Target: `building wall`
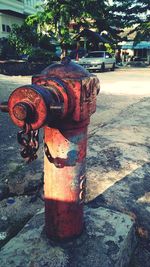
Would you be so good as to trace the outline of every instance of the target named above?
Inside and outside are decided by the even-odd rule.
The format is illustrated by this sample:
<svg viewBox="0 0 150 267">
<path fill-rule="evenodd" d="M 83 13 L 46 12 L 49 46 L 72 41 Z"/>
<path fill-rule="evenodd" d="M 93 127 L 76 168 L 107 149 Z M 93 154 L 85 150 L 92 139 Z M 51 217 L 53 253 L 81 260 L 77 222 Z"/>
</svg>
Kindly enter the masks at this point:
<svg viewBox="0 0 150 267">
<path fill-rule="evenodd" d="M 23 23 L 24 19 L 22 18 L 16 17 L 9 15 L 1 13 L 0 14 L 0 38 L 4 38 L 3 37 L 7 38 L 9 34 L 11 28 L 13 24 L 21 25 Z"/>
<path fill-rule="evenodd" d="M 34 13 L 38 10 L 35 8 L 37 4 L 41 3 L 43 0 L 0 0 L 0 38 L 6 37 L 7 38 L 9 34 L 11 28 L 13 24 L 16 24 L 21 25 L 23 22 L 25 17 Z"/>
<path fill-rule="evenodd" d="M 33 14 L 36 11 L 35 6 L 39 3 L 44 2 L 41 0 L 12 0 L 14 1 L 10 0 L 0 0 L 0 9 L 9 10 L 11 10 L 17 12 L 21 14 L 25 14 L 25 13 L 29 14 Z"/>
<path fill-rule="evenodd" d="M 19 0 L 21 1 L 17 0 L 12 1 L 10 0 L 0 0 L 0 10 L 9 10 L 17 12 L 21 14 L 23 14 L 24 4 L 24 0 Z"/>
</svg>

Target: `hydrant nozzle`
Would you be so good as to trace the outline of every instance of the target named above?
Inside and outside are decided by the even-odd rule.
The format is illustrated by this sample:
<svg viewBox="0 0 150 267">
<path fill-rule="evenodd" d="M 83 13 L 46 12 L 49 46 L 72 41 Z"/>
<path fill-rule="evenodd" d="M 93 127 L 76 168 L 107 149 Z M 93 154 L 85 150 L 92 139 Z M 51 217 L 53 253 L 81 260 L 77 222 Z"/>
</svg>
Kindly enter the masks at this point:
<svg viewBox="0 0 150 267">
<path fill-rule="evenodd" d="M 23 102 L 20 102 L 16 104 L 13 108 L 13 113 L 16 119 L 21 120 L 19 121 L 24 121 L 29 123 L 30 121 L 31 123 L 34 117 L 34 108 L 31 104 Z"/>
</svg>

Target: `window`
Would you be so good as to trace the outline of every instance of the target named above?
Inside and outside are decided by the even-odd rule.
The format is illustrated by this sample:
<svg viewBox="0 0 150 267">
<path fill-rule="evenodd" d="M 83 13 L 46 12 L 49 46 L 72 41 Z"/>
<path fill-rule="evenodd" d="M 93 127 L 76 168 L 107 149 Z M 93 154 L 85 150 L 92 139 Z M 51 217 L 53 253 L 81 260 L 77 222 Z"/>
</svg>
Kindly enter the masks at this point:
<svg viewBox="0 0 150 267">
<path fill-rule="evenodd" d="M 106 51 L 105 56 L 107 58 L 112 58 L 112 56 L 108 53 Z"/>
<path fill-rule="evenodd" d="M 11 29 L 9 25 L 6 26 L 7 32 L 11 32 Z"/>
<path fill-rule="evenodd" d="M 8 34 L 11 30 L 10 26 L 8 25 L 2 24 L 2 31 L 4 32 L 8 32 Z"/>
<path fill-rule="evenodd" d="M 86 56 L 84 57 L 90 58 L 88 57 L 93 58 L 97 58 L 98 57 L 103 58 L 104 57 L 104 53 L 102 52 L 91 52 Z"/>
<path fill-rule="evenodd" d="M 4 24 L 2 24 L 2 31 L 5 32 L 6 30 L 6 28 Z"/>
</svg>

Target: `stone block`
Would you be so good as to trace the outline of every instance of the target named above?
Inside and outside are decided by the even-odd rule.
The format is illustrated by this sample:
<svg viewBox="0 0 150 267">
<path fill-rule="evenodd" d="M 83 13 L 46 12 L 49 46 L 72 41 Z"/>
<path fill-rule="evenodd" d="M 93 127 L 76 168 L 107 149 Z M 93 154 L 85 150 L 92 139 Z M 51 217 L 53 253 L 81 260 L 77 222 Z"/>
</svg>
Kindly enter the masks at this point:
<svg viewBox="0 0 150 267">
<path fill-rule="evenodd" d="M 73 240 L 63 243 L 55 242 L 50 240 L 45 236 L 44 225 L 44 210 L 42 210 L 33 217 L 25 226 L 18 235 L 9 241 L 0 251 L 1 266 L 18 267 L 92 267 L 127 267 L 136 244 L 134 223 L 128 215 L 124 214 L 100 207 L 96 209 L 85 207 L 85 227 L 81 236 Z"/>
</svg>

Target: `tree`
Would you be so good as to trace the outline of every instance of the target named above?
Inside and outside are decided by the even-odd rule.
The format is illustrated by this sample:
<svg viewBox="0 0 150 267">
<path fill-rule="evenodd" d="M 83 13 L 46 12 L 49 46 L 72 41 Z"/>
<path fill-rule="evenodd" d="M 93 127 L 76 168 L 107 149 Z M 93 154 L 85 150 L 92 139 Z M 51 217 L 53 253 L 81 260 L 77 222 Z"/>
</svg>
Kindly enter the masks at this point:
<svg viewBox="0 0 150 267">
<path fill-rule="evenodd" d="M 53 60 L 56 58 L 55 53 L 55 47 L 54 45 L 50 43 L 50 38 L 46 35 L 41 33 L 37 33 L 37 27 L 29 25 L 25 21 L 22 26 L 17 25 L 13 25 L 13 27 L 11 33 L 10 33 L 8 41 L 12 49 L 13 48 L 15 52 L 16 50 L 18 57 L 22 54 L 24 54 L 28 55 L 28 60 L 36 62 L 40 61 Z"/>
<path fill-rule="evenodd" d="M 79 33 L 81 29 L 88 28 L 94 28 L 100 33 L 104 31 L 109 32 L 111 38 L 113 39 L 119 38 L 118 32 L 115 24 L 113 21 L 114 17 L 111 11 L 111 6 L 107 0 L 75 0 L 77 1 L 71 0 L 49 0 L 44 4 L 42 6 L 43 10 L 38 12 L 34 15 L 28 16 L 27 23 L 30 25 L 39 25 L 39 30 L 44 29 L 48 26 L 48 31 L 46 32 L 51 32 L 59 42 L 62 47 L 67 46 L 72 43 L 73 39 L 72 37 L 74 33 Z M 74 27 L 71 27 L 71 24 L 74 24 Z"/>
<path fill-rule="evenodd" d="M 18 54 L 29 54 L 32 47 L 37 45 L 38 41 L 38 36 L 34 27 L 31 27 L 25 23 L 24 24 L 20 26 L 18 25 L 13 25 L 10 35 L 8 40 L 11 46 L 15 48 Z"/>
<path fill-rule="evenodd" d="M 140 8 L 140 12 L 143 12 L 143 16 L 139 25 L 137 25 L 136 30 L 136 37 L 135 39 L 137 42 L 143 40 L 150 40 L 150 1 L 148 0 L 142 0 L 140 1 L 138 0 L 139 4 L 143 5 Z"/>
<path fill-rule="evenodd" d="M 65 49 L 75 42 L 74 35 L 84 29 L 95 29 L 99 33 L 104 35 L 107 34 L 107 38 L 112 42 L 117 43 L 121 38 L 119 34 L 121 29 L 135 25 L 136 25 L 137 35 L 140 39 L 143 36 L 149 36 L 149 15 L 148 10 L 150 10 L 150 4 L 149 0 L 113 0 L 111 3 L 110 0 L 60 0 L 46 0 L 41 6 L 41 10 L 27 18 L 25 22 L 21 27 L 15 26 L 14 27 L 10 35 L 10 40 L 11 44 L 15 45 L 18 52 L 25 53 L 30 50 L 32 46 L 43 45 L 46 47 L 44 43 L 46 41 L 40 41 L 42 38 L 48 42 L 48 38 L 51 37 L 61 45 L 61 47 Z M 43 32 L 45 32 L 46 37 L 43 38 Z"/>
<path fill-rule="evenodd" d="M 134 25 L 134 29 L 129 32 L 129 34 L 136 32 L 136 34 L 135 41 L 146 40 L 144 39 L 149 40 L 150 38 L 150 1 L 148 0 L 123 0 L 125 1 L 119 0 L 114 0 L 111 12 L 113 12 L 116 17 L 117 23 L 119 18 L 120 22 L 120 24 L 124 25 L 124 27 L 133 27 Z"/>
<path fill-rule="evenodd" d="M 150 41 L 150 20 L 145 22 L 144 22 L 137 26 L 135 30 L 136 30 L 136 34 L 135 41 L 138 42 L 142 40 L 149 41 Z"/>
</svg>

